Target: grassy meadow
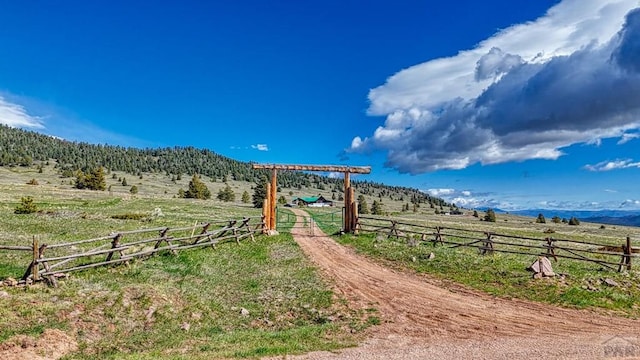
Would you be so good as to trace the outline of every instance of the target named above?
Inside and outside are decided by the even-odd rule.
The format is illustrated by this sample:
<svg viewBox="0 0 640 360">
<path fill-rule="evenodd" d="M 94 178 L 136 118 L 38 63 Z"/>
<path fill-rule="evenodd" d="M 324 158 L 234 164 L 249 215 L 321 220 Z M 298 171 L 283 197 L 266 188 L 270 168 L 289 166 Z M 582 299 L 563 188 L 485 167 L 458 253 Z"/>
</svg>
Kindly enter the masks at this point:
<svg viewBox="0 0 640 360">
<path fill-rule="evenodd" d="M 78 340 L 79 349 L 64 359 L 180 359 L 248 358 L 335 349 L 356 344 L 367 325 L 365 315 L 349 309 L 342 300 L 336 297 L 287 232 L 278 236 L 260 237 L 255 241 L 220 243 L 215 249 L 205 248 L 183 251 L 176 255 L 167 254 L 132 262 L 130 266 L 106 267 L 72 273 L 55 288 L 41 284 L 25 287 L 0 287 L 7 296 L 0 296 L 0 344 L 17 335 L 39 336 L 45 329 L 60 329 Z M 179 188 L 187 189 L 190 177 L 173 182 L 165 176 L 144 173 L 142 178 L 128 174 L 109 175 L 106 180 L 112 191 L 77 190 L 72 188 L 71 178 L 60 178 L 52 167 L 45 167 L 41 174 L 36 168 L 0 168 L 0 243 L 6 245 L 30 245 L 34 236 L 42 243 L 51 244 L 103 236 L 115 231 L 160 227 L 192 226 L 196 223 L 259 216 L 262 211 L 240 201 L 242 191 L 252 192 L 250 183 L 230 182 L 236 196 L 236 202 L 223 202 L 214 198 L 224 184 L 203 179 L 213 194 L 211 201 L 175 198 Z M 0 279 L 22 276 L 30 260 L 30 253 L 0 251 Z M 40 212 L 31 214 L 14 214 L 14 210 L 24 196 L 31 196 Z M 113 217 L 125 214 L 145 214 L 140 220 L 120 220 Z M 134 195 L 129 192 L 131 185 L 137 185 L 140 191 Z M 129 186 L 123 186 L 117 179 L 125 175 Z M 27 185 L 31 179 L 36 179 L 38 185 Z"/>
<path fill-rule="evenodd" d="M 335 296 L 286 230 L 287 224 L 278 236 L 258 238 L 256 242 L 226 243 L 215 247 L 182 251 L 177 256 L 168 254 L 132 262 L 130 266 L 107 267 L 72 273 L 55 288 L 41 284 L 25 287 L 0 287 L 7 296 L 0 296 L 0 343 L 10 341 L 16 335 L 38 336 L 46 329 L 60 329 L 78 340 L 79 349 L 65 359 L 181 359 L 248 358 L 335 349 L 357 344 L 370 322 L 364 314 L 349 309 L 343 300 Z M 107 174 L 107 192 L 73 189 L 73 178 L 61 178 L 50 164 L 40 172 L 37 167 L 0 167 L 0 245 L 30 245 L 34 237 L 41 243 L 50 244 L 104 236 L 116 231 L 147 228 L 192 226 L 198 223 L 260 216 L 261 210 L 241 201 L 243 191 L 253 194 L 252 183 L 228 181 L 235 194 L 235 201 L 226 203 L 216 199 L 216 194 L 227 185 L 219 180 L 202 178 L 212 193 L 212 200 L 177 199 L 178 189 L 188 189 L 189 175 L 173 181 L 166 174 Z M 452 249 L 441 246 L 421 245 L 410 247 L 404 241 L 384 240 L 370 234 L 334 236 L 339 242 L 391 267 L 433 275 L 442 280 L 443 285 L 459 283 L 502 297 L 515 297 L 572 307 L 611 311 L 631 317 L 640 317 L 640 273 L 635 265 L 632 271 L 620 273 L 601 268 L 597 265 L 563 259 L 553 265 L 558 277 L 534 280 L 526 269 L 536 258 L 498 253 L 480 257 L 475 249 Z M 435 210 L 424 204 L 415 211 L 401 211 L 406 202 L 384 198 L 383 207 L 388 217 L 412 223 L 489 231 L 544 239 L 553 230 L 552 237 L 602 241 L 619 246 L 627 236 L 640 240 L 640 228 L 583 223 L 578 226 L 550 223 L 538 224 L 531 218 L 498 213 L 496 223 L 482 222 L 468 211 L 458 216 L 435 214 Z M 0 251 L 0 279 L 21 276 L 30 262 L 30 253 Z M 317 223 L 329 235 L 341 230 L 341 205 L 331 208 L 308 208 Z M 331 190 L 282 188 L 279 193 L 289 201 L 292 197 L 322 194 L 329 199 L 334 195 Z M 14 210 L 25 196 L 31 196 L 40 212 L 32 214 L 14 214 Z M 116 218 L 129 214 L 139 214 L 139 220 L 124 220 Z M 365 196 L 369 205 L 380 198 Z M 608 286 L 604 280 L 614 280 L 619 286 Z M 288 211 L 280 206 L 279 212 L 284 219 Z M 134 184 L 138 189 L 137 195 L 130 192 Z M 28 185 L 34 178 L 39 185 Z M 544 214 L 549 221 L 554 214 Z M 121 185 L 124 176 L 128 186 Z"/>
</svg>

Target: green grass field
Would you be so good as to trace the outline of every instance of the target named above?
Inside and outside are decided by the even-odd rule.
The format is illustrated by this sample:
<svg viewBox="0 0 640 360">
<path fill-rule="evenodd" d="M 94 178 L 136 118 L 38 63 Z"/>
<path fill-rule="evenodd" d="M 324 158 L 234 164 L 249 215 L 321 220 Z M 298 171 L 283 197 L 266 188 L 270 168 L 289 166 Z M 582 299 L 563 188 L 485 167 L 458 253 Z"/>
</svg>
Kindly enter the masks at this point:
<svg viewBox="0 0 640 360">
<path fill-rule="evenodd" d="M 290 222 L 281 226 L 279 236 L 259 238 L 256 242 L 226 243 L 215 247 L 183 251 L 177 255 L 165 254 L 124 266 L 99 268 L 73 273 L 55 289 L 41 283 L 28 287 L 1 287 L 9 296 L 0 297 L 0 343 L 19 335 L 38 335 L 48 328 L 61 329 L 78 340 L 79 350 L 66 356 L 67 359 L 174 359 L 251 358 L 335 349 L 356 344 L 361 338 L 363 329 L 374 324 L 363 314 L 350 310 L 342 299 L 335 296 L 286 231 Z M 34 237 L 41 243 L 50 244 L 104 236 L 116 231 L 160 227 L 182 227 L 204 222 L 260 216 L 261 210 L 240 201 L 242 191 L 253 192 L 251 183 L 229 181 L 237 201 L 226 203 L 214 198 L 226 184 L 203 179 L 213 195 L 212 201 L 175 198 L 179 188 L 186 189 L 190 176 L 174 182 L 162 174 L 143 174 L 142 178 L 128 174 L 108 175 L 107 183 L 111 191 L 89 191 L 73 189 L 70 178 L 61 178 L 51 165 L 40 174 L 36 168 L 0 168 L 0 244 L 29 246 Z M 634 317 L 640 316 L 640 274 L 637 270 L 621 273 L 600 269 L 597 265 L 563 259 L 554 265 L 554 271 L 567 275 L 550 279 L 534 280 L 526 269 L 535 259 L 524 256 L 501 254 L 479 256 L 476 250 L 424 245 L 412 247 L 401 241 L 377 240 L 374 235 L 336 236 L 337 241 L 391 267 L 433 275 L 447 282 L 456 282 L 502 297 L 517 297 L 571 307 L 600 309 Z M 582 223 L 579 227 L 560 224 L 536 224 L 532 218 L 499 214 L 497 223 L 482 222 L 467 213 L 461 216 L 436 215 L 427 205 L 413 211 L 401 212 L 403 201 L 384 200 L 384 208 L 393 219 L 433 226 L 449 226 L 542 238 L 552 228 L 554 237 L 604 241 L 618 246 L 627 235 L 640 240 L 639 228 Z M 32 257 L 29 253 L 0 251 L 0 278 L 21 276 Z M 340 231 L 341 209 L 339 205 L 332 208 L 308 208 L 317 224 L 329 235 Z M 31 196 L 40 212 L 32 214 L 15 214 L 14 210 L 24 196 Z M 317 189 L 281 189 L 285 197 L 317 194 Z M 614 280 L 619 286 L 606 286 L 604 279 Z M 138 195 L 128 192 L 133 184 L 139 188 Z M 118 179 L 125 176 L 129 186 L 122 186 Z M 27 185 L 31 179 L 36 179 L 39 185 Z M 281 215 L 286 218 L 287 210 L 282 206 Z"/>
<path fill-rule="evenodd" d="M 26 287 L 1 287 L 9 296 L 0 298 L 0 344 L 16 335 L 38 335 L 48 328 L 61 329 L 78 340 L 80 350 L 64 357 L 68 359 L 172 359 L 253 358 L 262 356 L 300 353 L 316 350 L 328 350 L 355 345 L 367 323 L 364 315 L 351 310 L 334 295 L 288 233 L 272 237 L 261 236 L 256 241 L 230 242 L 211 247 L 183 251 L 176 255 L 166 254 L 132 262 L 130 266 L 106 267 L 71 273 L 70 277 L 59 282 L 59 287 L 53 288 L 41 283 Z M 262 211 L 240 201 L 239 191 L 250 190 L 250 183 L 234 183 L 237 202 L 227 203 L 217 200 L 197 200 L 173 198 L 182 184 L 165 183 L 153 174 L 144 174 L 142 179 L 127 176 L 128 184 L 139 183 L 140 192 L 134 196 L 125 191 L 105 191 L 73 190 L 67 179 L 60 179 L 51 168 L 40 174 L 33 169 L 15 168 L 0 168 L 0 243 L 6 245 L 29 245 L 34 237 L 41 243 L 52 244 L 107 235 L 114 231 L 161 227 L 181 227 L 203 222 L 236 219 L 246 216 L 259 217 Z M 0 250 L 0 279 L 21 276 L 30 260 L 30 253 Z M 23 196 L 32 196 L 40 212 L 31 214 L 13 214 Z M 125 214 L 144 214 L 139 220 L 122 220 L 113 218 Z M 225 185 L 207 182 L 214 196 Z M 37 178 L 39 185 L 26 185 L 31 178 Z"/>
</svg>

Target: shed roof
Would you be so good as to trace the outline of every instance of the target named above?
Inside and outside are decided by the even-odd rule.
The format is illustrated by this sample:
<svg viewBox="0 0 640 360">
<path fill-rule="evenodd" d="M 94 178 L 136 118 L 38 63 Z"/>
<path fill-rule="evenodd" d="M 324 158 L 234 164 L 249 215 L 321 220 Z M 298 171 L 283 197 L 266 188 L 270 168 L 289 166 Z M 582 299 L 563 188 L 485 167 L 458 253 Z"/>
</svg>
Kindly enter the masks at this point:
<svg viewBox="0 0 640 360">
<path fill-rule="evenodd" d="M 324 202 L 330 202 L 332 201 L 328 200 L 322 196 L 321 195 L 319 196 L 303 197 L 299 197 L 293 200 L 301 200 L 306 203 L 314 203 L 320 201 L 320 200 Z"/>
</svg>

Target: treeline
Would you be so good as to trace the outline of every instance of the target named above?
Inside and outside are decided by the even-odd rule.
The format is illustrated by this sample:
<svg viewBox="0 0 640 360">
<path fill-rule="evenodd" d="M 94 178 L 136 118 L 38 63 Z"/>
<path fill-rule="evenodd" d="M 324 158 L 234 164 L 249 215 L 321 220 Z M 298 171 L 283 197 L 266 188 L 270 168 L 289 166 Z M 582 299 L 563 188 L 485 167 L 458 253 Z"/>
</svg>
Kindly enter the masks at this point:
<svg viewBox="0 0 640 360">
<path fill-rule="evenodd" d="M 217 154 L 212 151 L 193 147 L 151 148 L 141 149 L 137 148 L 69 141 L 31 131 L 8 127 L 0 124 L 0 166 L 30 166 L 55 160 L 57 169 L 61 175 L 74 176 L 79 171 L 88 174 L 101 166 L 110 171 L 116 171 L 139 175 L 143 173 L 164 173 L 168 176 L 192 175 L 197 174 L 208 177 L 213 181 L 225 182 L 229 180 L 259 182 L 270 173 L 266 170 L 254 170 L 250 163 L 242 162 Z M 428 203 L 437 206 L 449 206 L 445 201 L 411 188 L 385 185 L 373 182 L 356 180 L 351 183 L 360 194 L 415 203 Z M 280 188 L 311 188 L 338 193 L 343 192 L 343 180 L 304 172 L 288 171 L 278 173 L 278 184 Z"/>
</svg>

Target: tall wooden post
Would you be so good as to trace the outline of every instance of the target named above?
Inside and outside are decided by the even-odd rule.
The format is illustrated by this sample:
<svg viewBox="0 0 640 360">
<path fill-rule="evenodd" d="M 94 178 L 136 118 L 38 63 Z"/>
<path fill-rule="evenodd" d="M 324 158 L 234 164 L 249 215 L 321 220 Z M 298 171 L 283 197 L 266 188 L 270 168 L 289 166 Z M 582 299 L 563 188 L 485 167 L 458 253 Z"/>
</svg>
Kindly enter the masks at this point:
<svg viewBox="0 0 640 360">
<path fill-rule="evenodd" d="M 349 172 L 344 172 L 344 217 L 343 221 L 344 227 L 344 232 L 347 233 L 351 232 L 351 220 L 352 216 L 351 199 L 350 200 L 351 195 L 350 174 Z"/>
<path fill-rule="evenodd" d="M 351 192 L 350 197 L 351 197 L 352 217 L 352 222 L 351 229 L 352 233 L 357 234 L 358 218 L 358 206 L 356 201 L 355 200 L 355 195 L 353 187 L 350 187 Z"/>
<path fill-rule="evenodd" d="M 272 168 L 271 184 L 270 182 L 271 190 L 270 217 L 271 219 L 270 230 L 276 230 L 276 216 L 277 194 L 277 170 Z"/>
<path fill-rule="evenodd" d="M 263 211 L 265 219 L 265 227 L 267 231 L 271 230 L 271 210 L 270 212 L 271 206 L 271 188 L 270 183 L 267 184 L 266 193 L 266 197 L 264 201 L 263 207 Z"/>
</svg>

